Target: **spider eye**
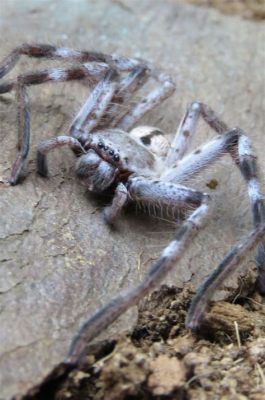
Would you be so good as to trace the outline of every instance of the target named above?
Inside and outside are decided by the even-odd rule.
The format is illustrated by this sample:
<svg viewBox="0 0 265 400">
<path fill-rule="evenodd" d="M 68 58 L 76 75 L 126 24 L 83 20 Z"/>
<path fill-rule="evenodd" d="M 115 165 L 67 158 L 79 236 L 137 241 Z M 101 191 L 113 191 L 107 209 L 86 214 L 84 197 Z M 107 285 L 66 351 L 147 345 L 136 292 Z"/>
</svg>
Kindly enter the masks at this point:
<svg viewBox="0 0 265 400">
<path fill-rule="evenodd" d="M 120 159 L 120 158 L 119 154 L 115 154 L 113 157 L 113 160 L 118 162 Z"/>
<path fill-rule="evenodd" d="M 103 148 L 104 147 L 104 143 L 101 141 L 99 142 L 98 143 L 98 148 Z"/>
<path fill-rule="evenodd" d="M 112 156 L 113 154 L 114 156 L 114 150 L 112 149 L 110 149 L 108 153 Z"/>
<path fill-rule="evenodd" d="M 109 149 L 109 146 L 106 145 L 102 148 L 106 151 Z"/>
</svg>

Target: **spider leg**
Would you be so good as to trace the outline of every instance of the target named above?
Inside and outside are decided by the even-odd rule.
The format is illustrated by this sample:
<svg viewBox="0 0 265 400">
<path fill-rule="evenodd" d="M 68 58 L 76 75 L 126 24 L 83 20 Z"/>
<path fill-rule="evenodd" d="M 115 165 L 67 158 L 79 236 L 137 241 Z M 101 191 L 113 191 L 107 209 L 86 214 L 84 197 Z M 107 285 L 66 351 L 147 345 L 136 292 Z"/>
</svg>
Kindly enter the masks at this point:
<svg viewBox="0 0 265 400">
<path fill-rule="evenodd" d="M 120 80 L 120 82 L 112 99 L 111 104 L 107 111 L 103 121 L 103 125 L 113 128 L 121 118 L 128 110 L 128 103 L 133 95 L 139 88 L 145 84 L 149 77 L 148 74 L 148 69 L 147 65 L 143 64 L 139 64 L 136 68 L 135 66 L 130 73 Z"/>
<path fill-rule="evenodd" d="M 102 80 L 100 80 L 88 97 L 86 101 L 82 107 L 75 118 L 70 127 L 70 132 L 71 136 L 79 140 L 83 143 L 88 139 L 88 135 L 91 131 L 97 127 L 106 111 L 116 91 L 118 85 L 117 78 L 117 72 L 110 69 Z"/>
<path fill-rule="evenodd" d="M 68 48 L 58 47 L 45 44 L 23 44 L 16 48 L 7 56 L 4 59 L 0 64 L 0 78 L 7 74 L 17 63 L 22 55 L 24 55 L 35 58 L 44 58 L 56 60 L 73 61 L 79 63 L 96 62 L 100 62 L 108 64 L 112 67 L 121 71 L 128 71 L 140 64 L 138 59 L 122 57 L 114 55 L 109 55 L 98 52 L 88 51 L 81 51 Z"/>
<path fill-rule="evenodd" d="M 203 169 L 226 153 L 230 153 L 235 163 L 239 168 L 248 188 L 248 192 L 252 213 L 253 223 L 256 229 L 265 223 L 265 210 L 264 199 L 261 190 L 258 175 L 256 157 L 251 146 L 250 140 L 241 129 L 236 128 L 220 136 L 219 136 L 191 154 L 179 161 L 175 168 L 172 168 L 160 178 L 164 180 L 181 183 L 198 173 Z M 265 294 L 265 239 L 259 243 L 257 248 L 256 261 L 258 272 L 257 284 L 260 292 Z"/>
<path fill-rule="evenodd" d="M 57 136 L 59 137 L 52 138 L 42 142 L 38 147 L 37 154 L 37 172 L 42 176 L 46 177 L 48 174 L 47 156 L 46 156 L 48 152 L 58 147 L 61 147 L 67 145 L 76 153 L 83 154 L 81 153 L 86 153 L 82 146 L 78 140 L 72 137 L 68 136 Z"/>
<path fill-rule="evenodd" d="M 200 102 L 193 102 L 188 108 L 180 124 L 170 148 L 169 149 L 166 160 L 166 164 L 170 166 L 174 164 L 178 160 L 182 159 L 187 149 L 190 144 L 195 132 L 198 122 L 200 115 L 210 127 L 214 129 L 218 134 L 223 134 L 229 130 L 229 128 L 217 115 L 210 107 Z"/>
<path fill-rule="evenodd" d="M 103 106 L 107 106 L 106 102 L 112 97 L 115 89 L 113 80 L 117 73 L 105 64 L 91 63 L 68 68 L 53 68 L 38 72 L 20 75 L 16 80 L 0 85 L 0 93 L 16 89 L 18 109 L 18 149 L 17 156 L 12 168 L 10 182 L 11 186 L 17 184 L 21 177 L 25 166 L 29 149 L 30 137 L 30 118 L 29 103 L 27 95 L 26 87 L 31 85 L 40 84 L 51 81 L 59 82 L 79 79 L 87 79 L 90 85 L 94 85 L 101 78 L 99 85 L 102 89 L 101 96 L 98 96 L 98 100 L 102 100 L 102 104 L 99 108 L 99 112 Z M 91 96 L 98 90 L 98 86 L 96 86 Z M 103 100 L 105 94 L 105 103 Z"/>
<path fill-rule="evenodd" d="M 248 186 L 248 195 L 249 195 L 252 213 L 253 223 L 256 229 L 260 226 L 265 224 L 265 209 L 264 198 L 261 192 L 260 182 L 259 182 L 256 158 L 249 139 L 240 129 L 237 130 L 240 134 L 238 148 L 234 149 L 234 159 L 238 166 Z M 265 295 L 265 239 L 258 244 L 256 255 L 256 263 L 258 271 L 258 275 L 257 282 L 259 291 Z"/>
<path fill-rule="evenodd" d="M 101 115 L 101 119 L 100 123 L 86 124 L 81 128 L 87 132 L 90 131 L 99 125 L 110 127 L 116 127 L 125 131 L 127 131 L 146 113 L 155 107 L 172 94 L 175 89 L 175 86 L 169 76 L 155 69 L 151 66 L 147 64 L 139 64 L 136 67 L 132 68 L 130 74 L 121 79 L 111 99 L 110 98 L 111 103 L 104 110 Z M 158 81 L 160 85 L 155 89 L 143 98 L 131 108 L 127 105 L 133 95 L 151 76 Z M 90 100 L 94 101 L 91 95 L 91 98 L 89 97 L 86 104 L 80 111 L 78 115 L 85 121 L 90 120 L 90 111 L 86 117 L 86 109 L 90 110 Z M 77 131 L 74 120 L 71 130 Z M 123 109 L 120 107 L 124 105 Z"/>
<path fill-rule="evenodd" d="M 40 44 L 23 44 L 12 51 L 0 64 L 0 77 L 6 75 L 17 63 L 21 55 L 38 58 L 59 59 L 81 63 L 80 65 L 66 68 L 52 68 L 37 72 L 21 75 L 17 79 L 0 84 L 0 95 L 16 88 L 19 80 L 22 87 L 52 81 L 63 81 L 87 79 L 90 85 L 94 85 L 98 83 L 77 115 L 70 128 L 70 133 L 73 137 L 78 138 L 82 143 L 88 138 L 88 133 L 100 125 L 127 129 L 148 111 L 165 99 L 174 91 L 175 87 L 169 76 L 157 70 L 152 66 L 141 60 L 94 52 L 81 51 Z M 10 182 L 13 186 L 18 182 L 22 174 L 28 152 L 30 134 L 29 123 L 29 107 L 28 109 L 28 131 L 24 135 L 19 134 L 18 153 L 11 176 Z M 150 93 L 128 111 L 127 103 L 137 89 L 145 83 L 150 76 L 159 82 L 159 87 Z M 117 81 L 118 73 L 131 72 L 126 76 Z M 21 100 L 22 96 L 17 95 L 20 102 L 19 108 L 26 104 L 26 100 Z M 25 145 L 26 149 L 21 156 L 20 151 L 22 140 Z M 21 118 L 17 117 L 20 125 Z M 123 110 L 119 107 L 124 104 Z"/>
<path fill-rule="evenodd" d="M 16 97 L 18 105 L 17 115 L 18 123 L 18 135 L 17 154 L 16 159 L 12 167 L 10 182 L 11 185 L 15 185 L 18 181 L 21 175 L 26 163 L 27 156 L 29 151 L 30 133 L 30 110 L 28 97 L 25 85 L 19 79 L 16 86 Z"/>
<path fill-rule="evenodd" d="M 117 74 L 113 69 L 108 73 L 103 80 L 99 82 L 89 96 L 72 123 L 70 129 L 70 135 L 80 140 L 83 144 L 88 138 L 88 134 L 96 128 L 111 127 L 115 126 L 115 121 L 120 112 L 120 106 L 129 100 L 129 99 L 133 94 L 148 78 L 146 73 L 147 67 L 144 65 L 139 65 L 132 70 L 128 75 L 118 81 L 117 79 Z"/>
<path fill-rule="evenodd" d="M 192 177 L 199 173 L 204 169 L 227 153 L 238 144 L 239 133 L 237 129 L 234 129 L 229 131 L 223 135 L 217 136 L 213 139 L 201 147 L 197 149 L 180 160 L 174 165 L 166 170 L 166 172 L 161 175 L 161 179 L 165 181 L 170 181 L 178 183 L 182 183 L 188 180 Z"/>
<path fill-rule="evenodd" d="M 153 78 L 158 82 L 159 86 L 154 89 L 133 106 L 120 120 L 116 122 L 116 127 L 125 131 L 127 131 L 144 115 L 149 111 L 158 105 L 167 98 L 173 93 L 175 89 L 175 85 L 171 79 L 170 76 L 165 73 L 158 70 L 151 65 L 147 64 L 149 71 L 149 75 Z"/>
<path fill-rule="evenodd" d="M 9 71 L 13 69 L 19 60 L 21 55 L 25 55 L 38 58 L 42 57 L 51 58 L 51 54 L 55 51 L 55 47 L 48 45 L 35 45 L 22 44 L 22 45 L 17 47 L 8 55 L 4 58 L 0 64 L 0 78 L 6 75 Z"/>
<path fill-rule="evenodd" d="M 136 176 L 129 177 L 128 189 L 129 195 L 133 201 L 160 206 L 166 206 L 178 208 L 185 208 L 189 207 L 196 208 L 201 205 L 204 199 L 209 197 L 207 194 L 178 184 L 156 180 L 147 179 Z"/>
<path fill-rule="evenodd" d="M 167 195 L 163 199 L 167 204 L 170 198 L 173 205 L 175 199 L 176 203 L 185 203 L 185 196 L 189 203 L 197 203 L 197 207 L 176 232 L 174 238 L 164 250 L 160 257 L 147 273 L 143 281 L 136 287 L 124 292 L 113 299 L 105 306 L 98 311 L 89 319 L 84 323 L 76 338 L 72 342 L 68 357 L 66 362 L 70 364 L 77 364 L 84 354 L 88 343 L 97 336 L 108 326 L 112 323 L 129 308 L 137 303 L 160 283 L 165 276 L 174 266 L 188 246 L 192 242 L 192 238 L 197 234 L 204 225 L 208 214 L 209 204 L 209 196 L 205 194 L 177 185 L 171 185 L 171 189 L 166 183 L 160 182 L 161 183 L 150 182 L 141 178 L 133 178 L 128 189 L 131 199 L 147 199 L 148 189 L 152 189 L 152 194 L 149 193 L 149 200 L 153 202 L 162 200 L 163 193 L 166 185 L 168 191 Z M 154 194 L 158 194 L 158 199 L 153 198 Z M 168 195 L 171 190 L 171 197 Z M 144 188 L 146 184 L 148 188 Z"/>
<path fill-rule="evenodd" d="M 128 72 L 142 65 L 150 71 L 150 75 L 155 79 L 162 84 L 161 90 L 155 91 L 146 98 L 141 101 L 135 108 L 135 110 L 130 110 L 132 114 L 138 114 L 137 110 L 139 109 L 140 114 L 134 122 L 131 121 L 130 126 L 139 119 L 142 115 L 161 101 L 166 98 L 174 91 L 175 87 L 169 76 L 157 70 L 152 66 L 139 59 L 119 56 L 115 54 L 104 54 L 99 52 L 87 51 L 81 51 L 73 49 L 53 46 L 45 44 L 23 44 L 13 50 L 0 64 L 0 78 L 7 74 L 16 64 L 21 56 L 24 55 L 36 58 L 44 58 L 56 60 L 72 61 L 83 64 L 93 62 L 104 63 L 120 72 Z M 149 106 L 144 107 L 145 100 L 149 103 Z"/>
<path fill-rule="evenodd" d="M 83 136 L 77 131 L 84 132 L 86 134 L 97 127 L 115 127 L 127 131 L 139 119 L 147 112 L 171 95 L 175 88 L 169 76 L 163 73 L 156 71 L 146 64 L 141 64 L 133 68 L 130 74 L 120 80 L 116 87 L 116 90 L 108 100 L 108 105 L 102 101 L 102 112 L 100 112 L 100 120 L 96 118 L 94 122 L 91 118 L 93 115 L 93 107 L 96 107 L 95 97 L 91 94 L 77 116 L 72 125 L 70 130 L 72 135 L 79 138 Z M 128 102 L 138 88 L 143 85 L 151 75 L 160 82 L 160 86 L 144 97 L 132 108 L 128 107 Z M 79 118 L 82 122 L 82 124 L 79 123 Z M 124 105 L 123 109 L 120 105 Z"/>
<path fill-rule="evenodd" d="M 119 183 L 116 188 L 115 191 L 114 198 L 113 196 L 112 204 L 104 209 L 104 218 L 106 222 L 110 225 L 112 225 L 115 219 L 118 217 L 124 206 L 128 200 L 128 192 L 125 185 L 123 183 Z"/>
<path fill-rule="evenodd" d="M 28 73 L 20 75 L 15 79 L 4 83 L 0 84 L 0 95 L 11 91 L 16 88 L 18 80 L 26 86 L 41 84 L 48 82 L 63 82 L 73 80 L 77 80 L 86 79 L 90 85 L 93 85 L 103 78 L 110 69 L 109 65 L 102 63 L 87 63 L 71 67 L 59 68 L 51 68 L 36 72 Z"/>
<path fill-rule="evenodd" d="M 193 299 L 187 316 L 186 323 L 187 328 L 196 329 L 200 324 L 204 312 L 210 299 L 217 288 L 219 288 L 226 278 L 232 274 L 238 267 L 245 255 L 256 246 L 264 238 L 265 232 L 265 226 L 263 222 L 263 225 L 253 231 L 237 245 L 232 248 L 232 249 L 214 271 L 209 275 L 205 281 L 199 288 L 196 295 Z"/>
</svg>

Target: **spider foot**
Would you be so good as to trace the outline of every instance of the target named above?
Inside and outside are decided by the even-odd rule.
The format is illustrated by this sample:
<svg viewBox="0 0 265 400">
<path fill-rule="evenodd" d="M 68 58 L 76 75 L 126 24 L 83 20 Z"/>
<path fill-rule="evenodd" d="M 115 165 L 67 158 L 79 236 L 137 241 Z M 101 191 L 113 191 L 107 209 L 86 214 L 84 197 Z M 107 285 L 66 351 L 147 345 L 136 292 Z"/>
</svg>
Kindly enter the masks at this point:
<svg viewBox="0 0 265 400">
<path fill-rule="evenodd" d="M 47 160 L 46 155 L 38 151 L 37 154 L 37 171 L 39 175 L 43 177 L 47 177 L 48 175 L 48 171 Z"/>
<path fill-rule="evenodd" d="M 258 271 L 258 276 L 256 281 L 256 285 L 258 292 L 264 296 L 265 296 L 265 243 L 261 243 L 258 247 L 256 258 L 256 262 Z"/>
<path fill-rule="evenodd" d="M 113 215 L 111 207 L 109 206 L 110 207 L 105 207 L 103 213 L 104 222 L 110 227 L 112 228 L 114 227 L 115 217 Z"/>
<path fill-rule="evenodd" d="M 25 178 L 25 165 L 24 160 L 23 160 L 19 157 L 18 157 L 13 165 L 11 175 L 8 181 L 8 183 L 12 186 L 14 186 L 22 182 Z"/>
<path fill-rule="evenodd" d="M 128 193 L 126 188 L 124 184 L 123 183 L 119 183 L 116 188 L 112 203 L 112 204 L 104 209 L 104 214 L 103 212 L 105 222 L 111 227 L 115 226 L 114 225 L 114 222 L 121 212 L 128 199 Z"/>
</svg>

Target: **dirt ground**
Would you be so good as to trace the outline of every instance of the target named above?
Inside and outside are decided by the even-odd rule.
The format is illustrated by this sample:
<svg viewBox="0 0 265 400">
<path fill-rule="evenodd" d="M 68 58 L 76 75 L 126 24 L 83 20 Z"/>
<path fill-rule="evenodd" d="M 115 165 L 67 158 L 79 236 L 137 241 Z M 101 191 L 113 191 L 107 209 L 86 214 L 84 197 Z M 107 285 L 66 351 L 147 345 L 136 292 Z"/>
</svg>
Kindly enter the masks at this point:
<svg viewBox="0 0 265 400">
<path fill-rule="evenodd" d="M 53 179 L 44 181 L 35 176 L 32 154 L 28 165 L 29 175 L 23 184 L 9 191 L 4 185 L 0 186 L 5 212 L 1 212 L 2 267 L 0 274 L 0 331 L 0 399 L 47 400 L 134 400 L 138 399 L 265 400 L 265 301 L 255 290 L 255 269 L 250 255 L 245 263 L 251 269 L 228 283 L 211 306 L 200 331 L 192 334 L 185 329 L 184 323 L 187 311 L 196 287 L 235 240 L 251 228 L 245 189 L 235 183 L 241 179 L 226 167 L 227 174 L 212 170 L 200 184 L 219 195 L 219 215 L 180 267 L 177 275 L 141 303 L 138 312 L 126 317 L 113 329 L 109 339 L 103 339 L 91 346 L 91 350 L 77 369 L 69 370 L 61 363 L 73 336 L 86 316 L 127 285 L 127 281 L 133 284 L 141 278 L 142 270 L 134 265 L 149 265 L 172 236 L 173 226 L 136 216 L 129 210 L 116 233 L 111 236 L 98 211 L 104 203 L 85 196 L 75 181 L 70 165 L 71 157 L 66 152 L 63 161 L 56 155 L 52 163 Z M 265 16 L 265 1 L 244 1 L 170 0 L 142 5 L 140 1 L 87 2 L 80 0 L 80 9 L 74 7 L 64 18 L 60 18 L 60 2 L 41 1 L 13 2 L 3 0 L 0 21 L 1 58 L 21 41 L 56 41 L 66 46 L 86 48 L 95 42 L 104 51 L 116 51 L 121 54 L 136 54 L 165 65 L 178 81 L 178 89 L 173 101 L 181 109 L 177 112 L 170 102 L 146 119 L 145 123 L 157 124 L 166 131 L 173 132 L 189 101 L 195 98 L 207 99 L 211 105 L 225 111 L 229 123 L 238 124 L 248 131 L 255 143 L 262 171 L 265 167 L 264 138 L 258 134 L 264 130 L 264 95 L 265 79 L 262 71 L 265 52 L 261 25 Z M 84 88 L 74 88 L 70 95 L 64 87 L 59 95 L 49 87 L 41 92 L 32 90 L 33 130 L 33 147 L 46 135 L 63 133 L 77 103 L 76 98 Z M 5 151 L 1 159 L 1 181 L 9 172 L 15 149 L 14 100 L 10 95 L 0 97 L 1 129 Z M 222 205 L 230 200 L 229 193 L 235 201 L 223 216 Z M 231 175 L 235 176 L 233 185 L 227 196 L 221 188 L 230 186 Z M 214 251 L 203 257 L 202 251 L 208 242 Z M 224 230 L 217 239 L 213 236 L 217 227 Z M 182 45 L 173 46 L 185 31 Z M 200 139 L 206 140 L 209 132 L 205 131 Z M 187 3 L 205 6 L 196 8 Z M 94 244 L 88 241 L 94 234 Z"/>
<path fill-rule="evenodd" d="M 140 307 L 138 323 L 130 335 L 122 335 L 115 340 L 105 342 L 86 357 L 79 369 L 65 373 L 63 367 L 58 367 L 41 387 L 34 390 L 23 400 L 42 400 L 46 399 L 63 400 L 69 399 L 73 400 L 104 399 L 114 400 L 121 399 L 182 399 L 263 400 L 265 395 L 265 307 L 260 296 L 255 292 L 248 293 L 249 288 L 253 287 L 253 277 L 250 273 L 241 283 L 240 292 L 231 294 L 231 302 L 220 302 L 215 304 L 208 313 L 200 332 L 195 335 L 188 332 L 184 326 L 186 311 L 194 290 L 188 286 L 181 290 L 163 285 L 160 290 L 153 293 Z"/>
</svg>

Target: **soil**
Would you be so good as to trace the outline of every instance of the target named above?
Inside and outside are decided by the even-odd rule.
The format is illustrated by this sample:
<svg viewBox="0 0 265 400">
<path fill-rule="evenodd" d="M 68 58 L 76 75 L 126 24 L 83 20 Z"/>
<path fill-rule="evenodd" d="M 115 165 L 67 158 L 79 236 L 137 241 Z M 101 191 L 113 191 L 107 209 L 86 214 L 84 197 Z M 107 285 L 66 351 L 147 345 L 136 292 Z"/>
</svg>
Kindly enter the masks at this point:
<svg viewBox="0 0 265 400">
<path fill-rule="evenodd" d="M 140 305 L 138 323 L 130 335 L 123 335 L 112 341 L 105 341 L 82 360 L 80 367 L 67 373 L 62 365 L 49 376 L 42 386 L 34 389 L 24 400 L 42 400 L 46 399 L 63 400 L 84 400 L 94 399 L 98 400 L 135 399 L 206 399 L 263 400 L 265 395 L 265 304 L 256 292 L 249 293 L 249 288 L 253 288 L 253 277 L 250 273 L 240 286 L 240 293 L 231 293 L 231 301 L 215 303 L 207 314 L 200 331 L 195 334 L 187 331 L 184 326 L 186 311 L 194 291 L 192 287 L 188 285 L 182 290 L 164 285 Z"/>
</svg>

